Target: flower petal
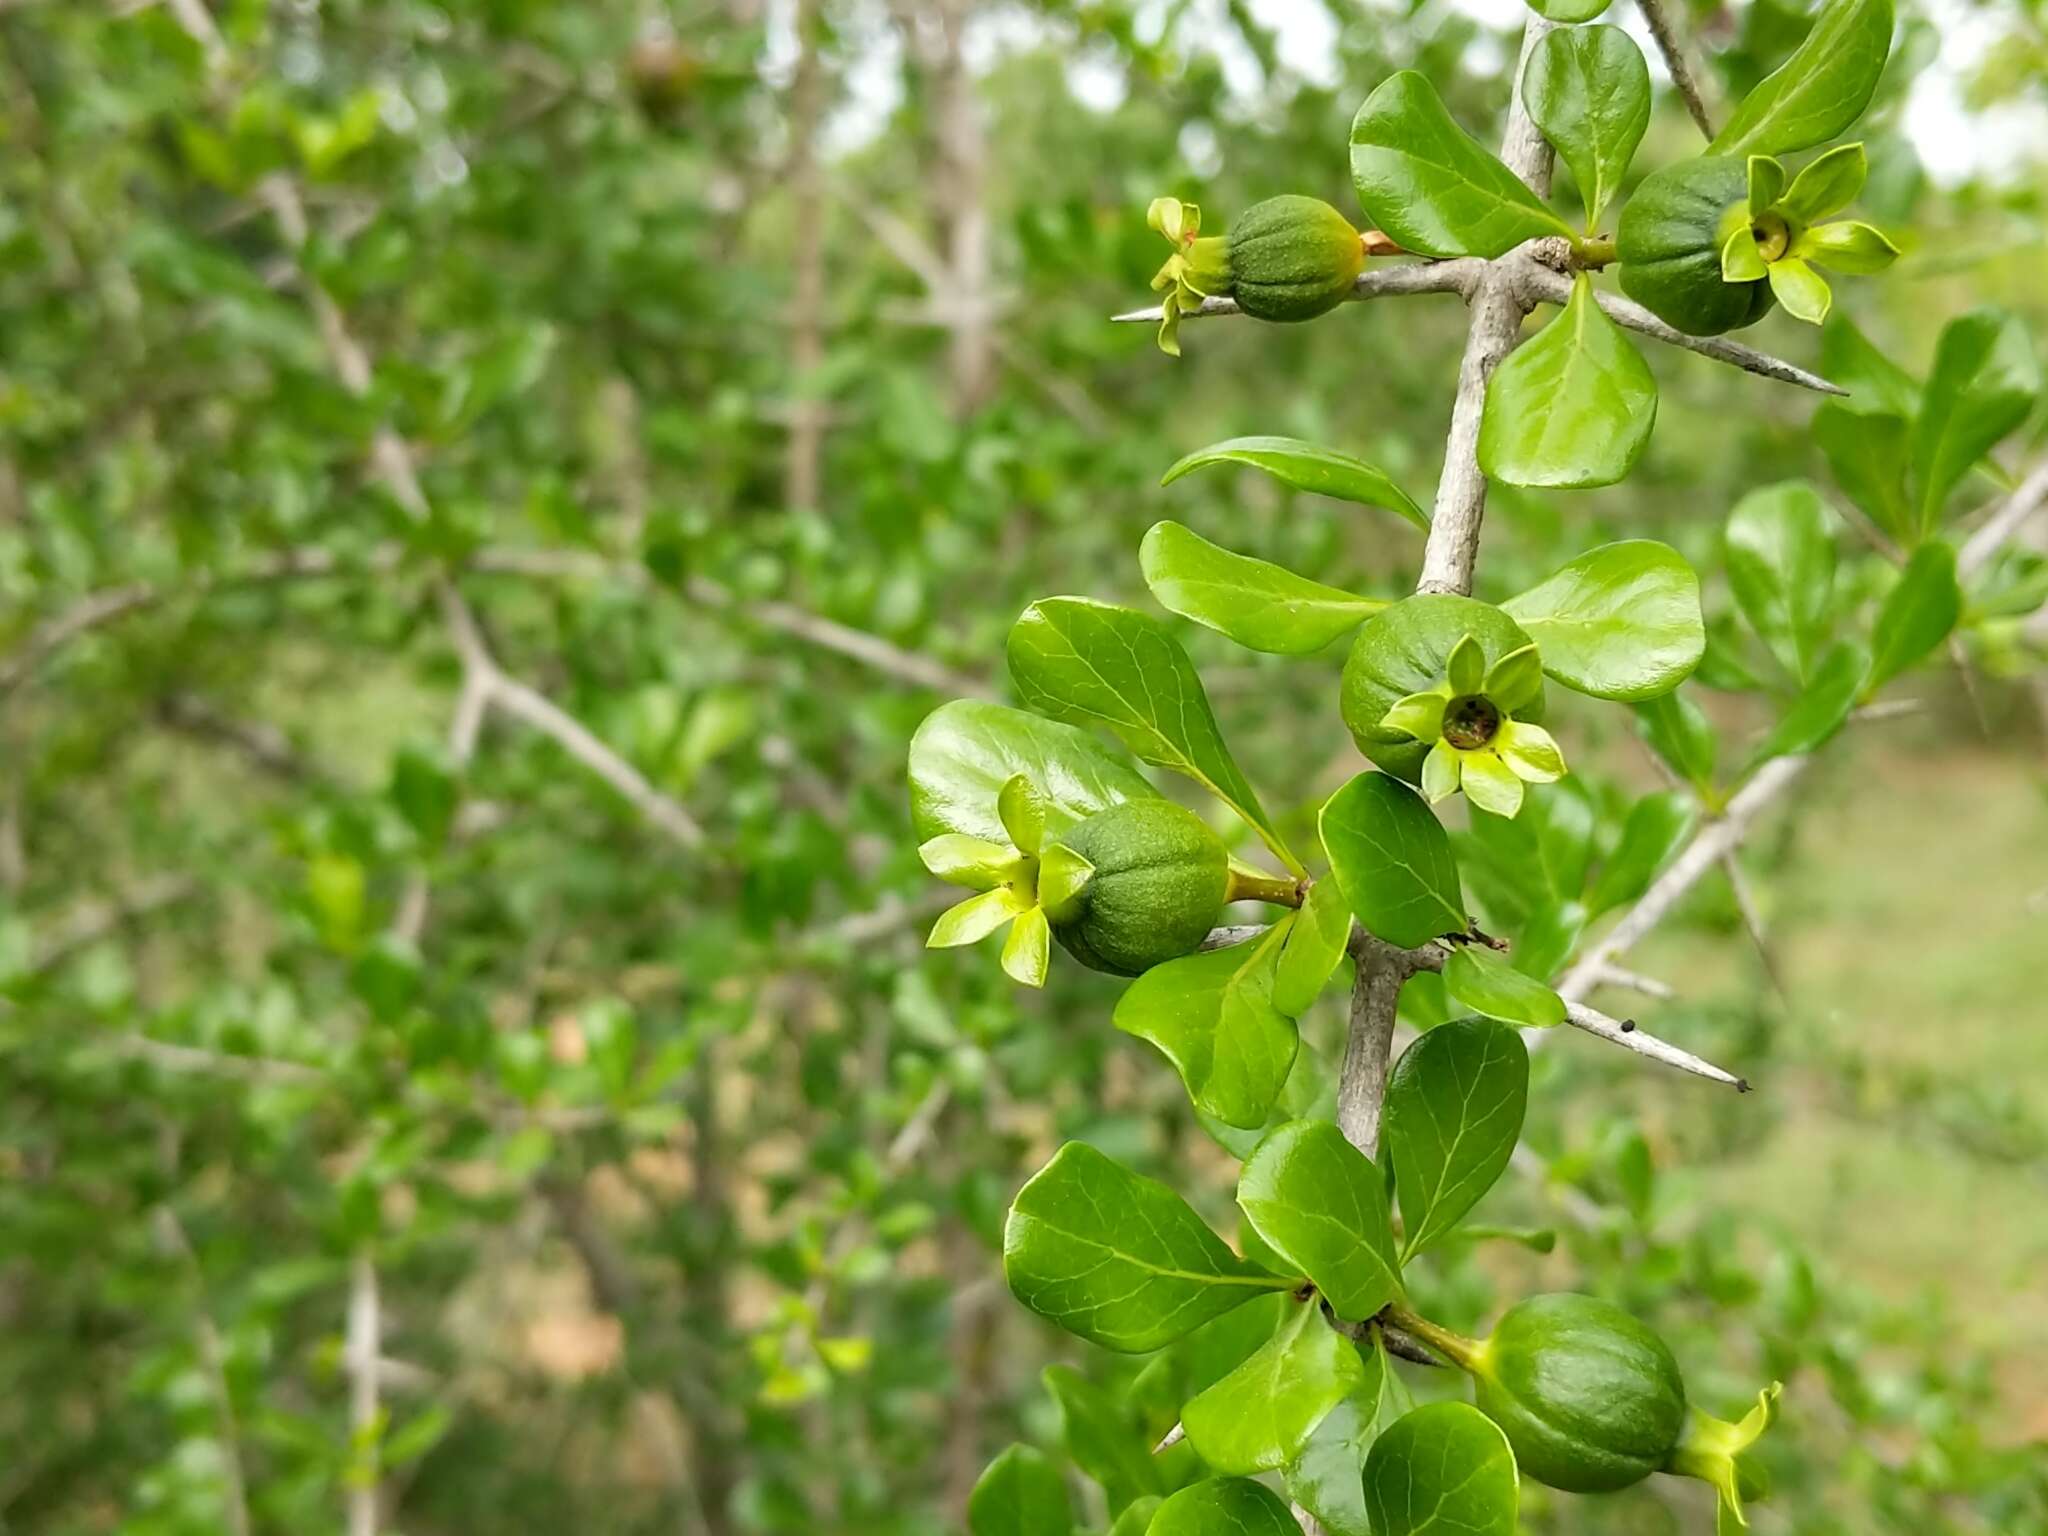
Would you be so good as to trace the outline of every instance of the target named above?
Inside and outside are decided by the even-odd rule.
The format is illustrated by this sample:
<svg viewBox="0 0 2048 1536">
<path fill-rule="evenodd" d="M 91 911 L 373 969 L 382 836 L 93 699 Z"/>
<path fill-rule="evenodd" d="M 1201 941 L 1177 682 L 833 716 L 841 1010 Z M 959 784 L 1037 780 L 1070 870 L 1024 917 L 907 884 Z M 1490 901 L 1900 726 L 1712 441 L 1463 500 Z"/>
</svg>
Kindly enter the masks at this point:
<svg viewBox="0 0 2048 1536">
<path fill-rule="evenodd" d="M 1518 778 L 1531 783 L 1550 783 L 1562 778 L 1567 770 L 1562 754 L 1554 739 L 1543 727 L 1525 722 L 1507 722 L 1497 738 L 1495 745 L 1500 757 Z"/>
<path fill-rule="evenodd" d="M 1056 842 L 1047 846 L 1041 856 L 1037 888 L 1040 907 L 1049 919 L 1063 922 L 1078 914 L 1082 896 L 1095 872 L 1095 865 L 1065 844 Z"/>
<path fill-rule="evenodd" d="M 1483 650 L 1479 642 L 1470 634 L 1466 634 L 1455 644 L 1448 661 L 1448 677 L 1452 696 L 1479 693 L 1483 685 L 1486 670 Z"/>
<path fill-rule="evenodd" d="M 1721 268 L 1724 281 L 1732 283 L 1755 281 L 1767 277 L 1768 268 L 1749 225 L 1745 224 L 1732 231 L 1721 251 Z"/>
<path fill-rule="evenodd" d="M 943 912 L 935 922 L 926 945 L 932 948 L 956 947 L 974 943 L 1021 914 L 1032 909 L 1031 904 L 1011 887 L 1003 886 L 968 898 Z"/>
<path fill-rule="evenodd" d="M 1460 755 L 1447 744 L 1439 741 L 1425 759 L 1422 774 L 1422 787 L 1425 795 L 1431 803 L 1437 803 L 1456 792 L 1461 778 Z"/>
<path fill-rule="evenodd" d="M 1831 291 L 1827 282 L 1805 260 L 1787 255 L 1769 264 L 1768 274 L 1772 290 L 1778 301 L 1793 318 L 1817 325 L 1824 321 L 1831 307 Z"/>
<path fill-rule="evenodd" d="M 1407 695 L 1395 703 L 1380 720 L 1382 728 L 1404 731 L 1421 741 L 1435 743 L 1441 735 L 1441 723 L 1448 695 L 1437 690 Z"/>
<path fill-rule="evenodd" d="M 1461 764 L 1461 784 L 1468 800 L 1479 808 L 1505 818 L 1515 817 L 1523 804 L 1524 784 L 1493 750 L 1463 754 Z"/>
<path fill-rule="evenodd" d="M 1013 925 L 1002 952 L 1002 968 L 1015 980 L 1030 987 L 1042 987 L 1047 976 L 1049 953 L 1049 923 L 1042 908 L 1034 906 L 1019 916 Z"/>
<path fill-rule="evenodd" d="M 1038 854 L 1043 837 L 1046 819 L 1046 800 L 1025 774 L 1018 773 L 1005 782 L 998 796 L 998 814 L 1004 828 L 1018 849 L 1027 854 Z"/>
<path fill-rule="evenodd" d="M 964 834 L 950 833 L 937 836 L 919 845 L 919 855 L 928 871 L 949 883 L 983 891 L 990 890 L 1012 878 L 1020 861 L 1018 850 L 1006 845 Z"/>
<path fill-rule="evenodd" d="M 1542 670 L 1537 646 L 1532 642 L 1504 656 L 1488 671 L 1484 684 L 1483 692 L 1503 714 L 1513 715 L 1535 702 L 1542 690 Z"/>
</svg>

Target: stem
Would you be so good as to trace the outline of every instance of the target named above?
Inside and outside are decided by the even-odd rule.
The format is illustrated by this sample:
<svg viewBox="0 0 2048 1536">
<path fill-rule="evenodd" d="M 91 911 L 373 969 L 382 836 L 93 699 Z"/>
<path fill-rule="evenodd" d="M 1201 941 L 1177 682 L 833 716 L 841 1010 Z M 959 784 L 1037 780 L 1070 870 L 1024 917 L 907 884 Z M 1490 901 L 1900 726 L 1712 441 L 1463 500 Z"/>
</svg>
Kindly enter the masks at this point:
<svg viewBox="0 0 2048 1536">
<path fill-rule="evenodd" d="M 1233 866 L 1229 868 L 1225 896 L 1225 904 L 1249 900 L 1295 908 L 1299 908 L 1304 898 L 1304 882 L 1291 876 L 1280 876 Z"/>
<path fill-rule="evenodd" d="M 1484 1342 L 1472 1339 L 1445 1328 L 1419 1315 L 1397 1301 L 1390 1305 L 1385 1315 L 1388 1323 L 1432 1348 L 1461 1369 L 1474 1370 L 1484 1351 Z"/>
<path fill-rule="evenodd" d="M 1338 1126 L 1348 1141 L 1370 1159 L 1377 1155 L 1381 1119 L 1400 990 L 1412 970 L 1404 951 L 1396 950 L 1354 924 L 1350 947 L 1356 964 L 1345 1055 L 1341 1070 L 1337 1108 Z"/>
<path fill-rule="evenodd" d="M 1618 259 L 1616 239 L 1613 235 L 1590 235 L 1572 242 L 1573 256 L 1579 266 L 1589 270 L 1597 270 L 1612 264 Z"/>
</svg>

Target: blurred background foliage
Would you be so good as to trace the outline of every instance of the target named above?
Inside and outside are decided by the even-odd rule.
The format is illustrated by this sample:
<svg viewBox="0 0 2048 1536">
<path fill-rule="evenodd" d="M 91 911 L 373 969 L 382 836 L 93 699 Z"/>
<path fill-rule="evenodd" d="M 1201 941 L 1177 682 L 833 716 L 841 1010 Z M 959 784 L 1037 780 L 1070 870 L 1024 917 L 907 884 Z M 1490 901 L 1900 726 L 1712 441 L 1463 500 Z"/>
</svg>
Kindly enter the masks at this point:
<svg viewBox="0 0 2048 1536">
<path fill-rule="evenodd" d="M 1009 1303 L 994 1247 L 1003 1204 L 1061 1137 L 1082 1135 L 1222 1212 L 1232 1172 L 1155 1059 L 1107 1026 L 1113 987 L 1070 966 L 1026 997 L 980 953 L 921 951 L 935 901 L 907 834 L 903 743 L 948 693 L 1001 689 L 1001 637 L 1030 597 L 1068 590 L 1144 604 L 1135 544 L 1157 517 L 1367 592 L 1403 590 L 1420 541 L 1395 523 L 1229 474 L 1155 485 L 1180 453 L 1235 432 L 1292 432 L 1364 455 L 1425 494 L 1436 465 L 1465 317 L 1448 297 L 1352 307 L 1304 328 L 1197 325 L 1177 366 L 1106 314 L 1139 302 L 1160 255 L 1141 210 L 1168 191 L 1228 212 L 1281 189 L 1352 205 L 1342 144 L 1353 106 L 1392 67 L 1420 66 L 1482 138 L 1497 129 L 1516 8 L 1106 0 L 444 0 L 0 0 L 0 1531 L 333 1531 L 365 1483 L 389 1531 L 922 1533 L 958 1529 L 966 1487 L 1001 1443 L 1063 1437 L 1041 1368 L 1065 1360 L 1114 1393 L 1138 1370 L 1058 1337 Z M 1725 881 L 1709 881 L 1636 963 L 1681 989 L 1656 1029 L 1746 1071 L 1765 1091 L 1738 1101 L 1573 1038 L 1542 1054 L 1529 1134 L 1550 1174 L 1504 1185 L 1488 1216 L 1560 1231 L 1553 1252 L 1474 1244 L 1434 1266 L 1434 1314 L 1467 1327 L 1528 1287 L 1595 1286 L 1655 1318 L 1714 1407 L 1776 1372 L 1791 1388 L 1760 1532 L 2048 1532 L 2048 1033 L 2048 799 L 2024 605 L 1913 682 L 1917 713 L 1853 728 L 1745 853 L 1770 935 L 1760 956 Z M 1911 233 L 1897 273 L 1843 291 L 1861 327 L 1918 372 L 1944 319 L 1996 301 L 2048 335 L 2044 26 L 2039 0 L 1912 8 L 1873 126 L 1872 214 Z M 1659 536 L 1712 572 L 1722 517 L 1747 488 L 1825 471 L 1804 395 L 1662 351 L 1663 417 L 1641 471 L 1597 494 L 1495 493 L 1481 595 L 1512 593 L 1603 536 Z M 1301 816 L 1354 770 L 1329 659 L 1255 658 L 1188 632 L 1239 756 L 1272 804 Z M 502 668 L 577 719 L 703 836 L 693 842 L 512 709 L 489 710 L 469 761 L 450 731 L 464 672 L 436 593 L 447 571 Z M 1723 103 L 1774 66 L 1806 25 L 1796 4 L 1695 4 L 1689 18 Z M 1527 1489 L 1530 1531 L 1701 1530 L 1705 1491 L 1656 1483 L 1598 1502 Z M 1959 31 L 1983 45 L 1944 75 L 1983 170 L 1921 171 L 1908 99 Z M 1566 715 L 1571 760 L 1609 800 L 1658 782 L 1617 710 Z M 1638 172 L 1694 149 L 1684 115 L 1663 99 Z M 1699 692 L 1732 739 L 1762 723 L 1749 699 Z M 1761 343 L 1824 364 L 1821 341 L 1774 315 Z M 349 1350 L 348 1316 L 377 1299 L 379 1359 Z M 424 507 L 392 493 L 392 447 L 418 462 Z M 1142 1393 L 1114 1398 L 1118 1435 L 1152 1431 Z M 1329 998 L 1305 1030 L 1327 1055 L 1343 1027 Z M 2002 580 L 2026 592 L 2040 557 L 2016 551 Z M 2027 463 L 2039 418 L 2000 454 Z"/>
</svg>

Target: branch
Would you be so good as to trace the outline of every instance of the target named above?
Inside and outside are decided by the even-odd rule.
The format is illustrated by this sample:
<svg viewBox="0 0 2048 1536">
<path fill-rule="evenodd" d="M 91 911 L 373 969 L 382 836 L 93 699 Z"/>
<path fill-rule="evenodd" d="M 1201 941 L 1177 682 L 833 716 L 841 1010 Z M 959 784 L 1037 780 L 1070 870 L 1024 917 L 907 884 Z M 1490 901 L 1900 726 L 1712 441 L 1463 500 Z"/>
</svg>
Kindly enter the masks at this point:
<svg viewBox="0 0 2048 1536">
<path fill-rule="evenodd" d="M 1355 965 L 1346 1048 L 1340 1074 L 1337 1101 L 1337 1124 L 1347 1140 L 1369 1158 L 1376 1157 L 1400 989 L 1416 968 L 1409 953 L 1382 942 L 1354 922 L 1349 946 Z"/>
<path fill-rule="evenodd" d="M 1689 890 L 1741 841 L 1755 817 L 1793 783 L 1811 760 L 1803 756 L 1777 758 L 1765 764 L 1731 800 L 1722 815 L 1703 826 L 1675 861 L 1649 888 L 1623 918 L 1573 966 L 1556 988 L 1569 1003 L 1579 1001 L 1591 992 L 1614 962 L 1655 928 Z"/>
<path fill-rule="evenodd" d="M 350 1385 L 351 1472 L 347 1498 L 347 1536 L 376 1536 L 379 1510 L 377 1443 L 380 1431 L 379 1373 L 380 1347 L 380 1298 L 377 1273 L 371 1253 L 364 1247 L 352 1258 L 343 1363 Z"/>
<path fill-rule="evenodd" d="M 1986 565 L 2032 515 L 2048 502 L 2048 461 L 2044 461 L 2032 470 L 2019 485 L 1966 540 L 1957 557 L 1957 573 L 1960 580 L 1972 575 Z"/>
<path fill-rule="evenodd" d="M 1515 262 L 1515 277 L 1525 299 L 1562 305 L 1569 297 L 1572 279 L 1564 273 L 1534 261 L 1519 261 L 1511 255 L 1498 264 L 1472 258 L 1373 268 L 1361 274 L 1350 297 L 1353 301 L 1418 294 L 1455 293 L 1469 298 L 1486 269 Z M 1595 297 L 1604 312 L 1622 327 L 1756 375 L 1824 394 L 1844 395 L 1848 392 L 1813 372 L 1724 336 L 1698 337 L 1682 333 L 1623 295 L 1596 290 Z M 1183 312 L 1183 318 L 1223 317 L 1241 313 L 1233 299 L 1211 297 L 1196 308 Z M 1162 316 L 1159 306 L 1112 315 L 1112 323 L 1157 323 Z"/>
<path fill-rule="evenodd" d="M 1715 134 L 1700 88 L 1692 74 L 1674 26 L 1664 8 L 1663 0 L 1638 0 L 1639 8 L 1666 66 L 1674 87 L 1682 98 L 1688 112 L 1705 138 L 1711 143 Z"/>
</svg>

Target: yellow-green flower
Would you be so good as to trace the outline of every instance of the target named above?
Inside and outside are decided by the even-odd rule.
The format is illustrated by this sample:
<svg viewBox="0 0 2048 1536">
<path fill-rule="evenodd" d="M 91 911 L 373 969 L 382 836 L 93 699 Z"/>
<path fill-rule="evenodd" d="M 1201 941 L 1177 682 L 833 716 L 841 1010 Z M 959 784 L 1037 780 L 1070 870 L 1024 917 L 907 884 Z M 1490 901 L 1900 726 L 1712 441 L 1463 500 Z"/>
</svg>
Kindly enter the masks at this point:
<svg viewBox="0 0 2048 1536">
<path fill-rule="evenodd" d="M 1167 239 L 1175 252 L 1153 277 L 1151 288 L 1162 293 L 1162 318 L 1157 342 L 1162 351 L 1174 356 L 1181 355 L 1177 335 L 1180 314 L 1199 308 L 1206 296 L 1228 293 L 1231 287 L 1228 242 L 1224 237 L 1200 238 L 1200 208 L 1168 196 L 1155 199 L 1148 207 L 1148 225 Z"/>
<path fill-rule="evenodd" d="M 998 813 L 1011 845 L 956 832 L 937 836 L 920 845 L 919 854 L 926 867 L 941 879 L 979 892 L 941 913 L 928 938 L 928 947 L 955 947 L 974 943 L 1007 924 L 1011 925 L 1002 950 L 1002 967 L 1015 981 L 1034 987 L 1043 986 L 1049 966 L 1050 919 L 1067 917 L 1094 871 L 1088 861 L 1058 842 L 1040 852 L 1045 830 L 1045 801 L 1021 773 L 1006 782 L 998 798 Z"/>
<path fill-rule="evenodd" d="M 1794 317 L 1817 325 L 1825 319 L 1832 302 L 1830 287 L 1816 266 L 1858 275 L 1882 271 L 1898 258 L 1898 248 L 1881 230 L 1860 221 L 1817 222 L 1849 204 L 1862 189 L 1868 170 L 1864 147 L 1858 142 L 1827 151 L 1790 178 L 1782 164 L 1771 156 L 1750 156 L 1747 162 L 1748 199 L 1731 213 L 1721 253 L 1722 276 L 1730 284 L 1768 279 L 1777 301 Z"/>
<path fill-rule="evenodd" d="M 1423 764 L 1422 789 L 1432 804 L 1461 789 L 1477 808 L 1505 817 L 1517 816 L 1524 799 L 1524 783 L 1551 783 L 1568 771 L 1556 742 L 1543 727 L 1513 717 L 1540 697 L 1543 676 L 1536 645 L 1530 644 L 1506 655 L 1488 672 L 1478 640 L 1467 634 L 1451 652 L 1446 679 L 1434 689 L 1405 696 L 1390 708 L 1380 723 L 1433 745 Z"/>
</svg>

